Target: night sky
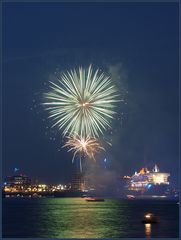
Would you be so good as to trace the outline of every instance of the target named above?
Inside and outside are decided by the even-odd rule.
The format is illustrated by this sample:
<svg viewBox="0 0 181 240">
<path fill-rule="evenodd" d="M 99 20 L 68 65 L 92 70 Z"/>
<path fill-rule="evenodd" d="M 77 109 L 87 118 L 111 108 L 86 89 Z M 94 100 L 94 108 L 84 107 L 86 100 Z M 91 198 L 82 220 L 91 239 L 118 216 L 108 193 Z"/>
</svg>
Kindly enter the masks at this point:
<svg viewBox="0 0 181 240">
<path fill-rule="evenodd" d="M 113 129 L 105 134 L 106 138 L 112 141 L 113 147 L 107 147 L 105 156 L 99 156 L 100 160 L 106 158 L 109 163 L 110 172 L 120 176 L 132 174 L 145 166 L 152 168 L 155 163 L 164 171 L 171 173 L 171 180 L 174 185 L 178 185 L 179 145 L 179 135 L 178 131 L 179 117 L 178 105 L 179 93 L 178 59 L 179 55 L 178 46 L 179 41 L 178 22 L 178 3 L 66 3 L 4 3 L 3 8 L 3 177 L 12 174 L 15 167 L 19 168 L 21 172 L 46 183 L 57 183 L 70 180 L 72 171 L 72 154 L 61 148 L 62 144 L 61 133 L 54 129 L 50 129 L 51 123 L 47 118 L 47 114 L 41 106 L 42 94 L 47 88 L 48 81 L 55 78 L 55 72 L 67 70 L 81 65 L 85 67 L 92 63 L 95 68 L 99 67 L 111 76 L 118 89 L 124 96 L 125 100 L 124 104 L 120 103 L 117 107 L 118 114 L 113 123 Z"/>
</svg>

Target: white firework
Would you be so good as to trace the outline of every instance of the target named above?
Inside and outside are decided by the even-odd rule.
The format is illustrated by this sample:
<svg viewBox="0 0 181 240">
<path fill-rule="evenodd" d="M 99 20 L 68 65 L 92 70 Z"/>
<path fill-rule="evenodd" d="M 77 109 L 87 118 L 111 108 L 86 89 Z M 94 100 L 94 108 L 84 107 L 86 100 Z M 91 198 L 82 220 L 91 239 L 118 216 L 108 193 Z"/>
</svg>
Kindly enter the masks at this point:
<svg viewBox="0 0 181 240">
<path fill-rule="evenodd" d="M 73 158 L 72 161 L 73 162 L 76 155 L 79 154 L 81 159 L 82 154 L 83 155 L 84 155 L 91 159 L 95 160 L 95 154 L 101 151 L 101 150 L 105 151 L 105 150 L 100 144 L 98 140 L 98 139 L 88 137 L 84 138 L 85 137 L 81 138 L 80 136 L 72 136 L 74 137 L 70 137 L 66 138 L 68 139 L 67 141 L 63 147 L 67 147 L 69 148 L 68 152 L 70 151 L 74 152 Z"/>
<path fill-rule="evenodd" d="M 103 131 L 110 127 L 110 122 L 113 117 L 115 113 L 114 109 L 116 101 L 118 103 L 117 96 L 118 98 L 117 92 L 115 87 L 112 83 L 111 78 L 103 73 L 98 69 L 94 71 L 91 65 L 86 69 L 81 67 L 77 70 L 72 70 L 62 74 L 55 84 L 55 82 L 50 82 L 50 91 L 44 94 L 45 100 L 44 104 L 49 113 L 49 118 L 53 119 L 53 126 L 58 126 L 58 128 L 63 130 L 63 135 L 71 136 L 74 135 L 79 135 L 80 137 L 84 137 L 88 136 L 93 137 L 97 137 L 101 134 L 103 134 Z"/>
</svg>

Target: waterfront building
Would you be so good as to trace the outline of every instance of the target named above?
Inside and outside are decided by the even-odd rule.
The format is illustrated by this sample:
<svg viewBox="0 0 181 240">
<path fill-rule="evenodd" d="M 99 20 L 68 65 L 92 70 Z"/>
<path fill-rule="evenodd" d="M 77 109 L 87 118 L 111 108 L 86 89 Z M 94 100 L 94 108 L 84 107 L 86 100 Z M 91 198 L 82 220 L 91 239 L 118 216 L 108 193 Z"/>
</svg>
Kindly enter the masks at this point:
<svg viewBox="0 0 181 240">
<path fill-rule="evenodd" d="M 20 174 L 19 175 L 9 176 L 6 177 L 5 181 L 5 185 L 8 186 L 12 186 L 10 187 L 22 185 L 23 186 L 27 186 L 31 185 L 31 180 L 28 176 Z"/>
<path fill-rule="evenodd" d="M 82 191 L 84 187 L 83 173 L 79 172 L 80 171 L 75 171 L 73 174 L 71 186 L 71 189 L 74 191 L 78 191 L 76 190 L 81 191 Z"/>
<path fill-rule="evenodd" d="M 26 191 L 24 190 L 30 188 L 31 184 L 31 180 L 28 176 L 21 174 L 17 174 L 19 175 L 7 176 L 5 179 L 4 186 L 3 190 L 6 192 L 19 192 Z"/>
<path fill-rule="evenodd" d="M 73 171 L 71 185 L 71 190 L 76 191 L 80 191 L 84 190 L 84 174 L 82 168 L 81 159 L 79 158 L 75 158 L 75 160 L 73 166 Z"/>
</svg>

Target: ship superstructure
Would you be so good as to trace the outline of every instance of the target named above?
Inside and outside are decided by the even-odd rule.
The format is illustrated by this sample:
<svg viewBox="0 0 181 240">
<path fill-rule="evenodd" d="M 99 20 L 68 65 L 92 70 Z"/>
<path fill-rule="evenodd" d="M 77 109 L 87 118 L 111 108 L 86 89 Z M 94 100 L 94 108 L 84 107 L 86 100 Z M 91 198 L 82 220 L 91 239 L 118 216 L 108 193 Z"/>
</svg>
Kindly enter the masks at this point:
<svg viewBox="0 0 181 240">
<path fill-rule="evenodd" d="M 136 171 L 135 174 L 130 177 L 125 175 L 123 179 L 126 180 L 126 184 L 125 187 L 127 191 L 127 193 L 135 195 L 136 194 L 140 194 L 145 195 L 149 194 L 154 195 L 163 195 L 166 191 L 168 187 L 169 183 L 168 178 L 170 175 L 170 173 L 168 173 L 160 172 L 160 171 L 157 165 L 155 165 L 153 169 L 150 172 L 147 168 L 143 168 L 137 173 Z"/>
</svg>

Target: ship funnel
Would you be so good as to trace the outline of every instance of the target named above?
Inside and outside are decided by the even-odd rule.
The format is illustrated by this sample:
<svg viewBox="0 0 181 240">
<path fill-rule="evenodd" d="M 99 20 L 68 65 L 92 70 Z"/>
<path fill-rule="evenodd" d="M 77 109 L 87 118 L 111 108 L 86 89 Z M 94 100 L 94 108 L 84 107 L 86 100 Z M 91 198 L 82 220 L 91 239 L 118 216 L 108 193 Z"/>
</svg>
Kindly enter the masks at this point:
<svg viewBox="0 0 181 240">
<path fill-rule="evenodd" d="M 139 173 L 141 174 L 145 174 L 145 170 L 146 169 L 142 168 Z"/>
<path fill-rule="evenodd" d="M 153 167 L 153 172 L 159 172 L 159 169 L 157 165 L 155 163 L 154 169 Z"/>
</svg>

